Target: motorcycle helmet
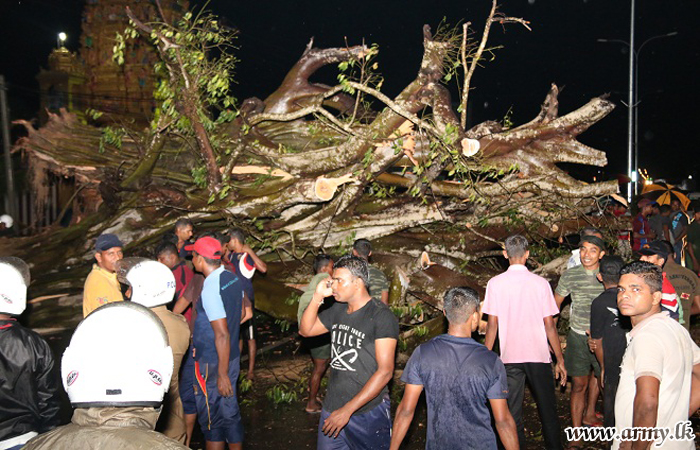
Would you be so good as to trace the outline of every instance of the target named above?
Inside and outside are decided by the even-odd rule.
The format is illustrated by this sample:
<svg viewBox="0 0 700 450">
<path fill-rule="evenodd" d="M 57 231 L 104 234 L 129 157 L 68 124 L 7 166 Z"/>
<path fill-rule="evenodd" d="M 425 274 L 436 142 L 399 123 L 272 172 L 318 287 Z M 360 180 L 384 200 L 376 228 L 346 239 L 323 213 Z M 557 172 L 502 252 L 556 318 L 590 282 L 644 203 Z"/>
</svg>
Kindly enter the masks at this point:
<svg viewBox="0 0 700 450">
<path fill-rule="evenodd" d="M 62 358 L 61 373 L 63 384 L 73 407 L 137 406 L 156 406 L 160 405 L 169 386 L 173 371 L 173 358 L 166 331 L 158 317 L 148 308 L 132 302 L 113 302 L 105 305 L 95 310 L 78 325 Z"/>
<path fill-rule="evenodd" d="M 12 315 L 21 315 L 26 308 L 27 288 L 30 283 L 30 273 L 28 265 L 22 259 L 15 257 L 0 257 L 0 288 L 0 313 Z"/>
<path fill-rule="evenodd" d="M 120 282 L 131 286 L 131 301 L 150 308 L 166 304 L 172 301 L 174 298 L 176 287 L 175 279 L 172 271 L 162 263 L 144 258 L 132 257 L 125 258 L 117 262 L 116 267 L 117 277 Z"/>
</svg>

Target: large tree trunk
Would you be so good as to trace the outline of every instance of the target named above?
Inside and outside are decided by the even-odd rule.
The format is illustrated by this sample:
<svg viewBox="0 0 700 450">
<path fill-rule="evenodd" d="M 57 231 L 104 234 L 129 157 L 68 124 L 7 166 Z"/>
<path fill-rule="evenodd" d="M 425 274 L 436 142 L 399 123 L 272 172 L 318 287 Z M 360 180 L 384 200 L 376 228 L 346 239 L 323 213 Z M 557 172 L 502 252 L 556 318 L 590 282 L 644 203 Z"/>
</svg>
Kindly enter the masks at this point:
<svg viewBox="0 0 700 450">
<path fill-rule="evenodd" d="M 323 65 L 362 57 L 365 47 L 319 50 L 310 44 L 277 91 L 264 100 L 250 99 L 243 102 L 241 116 L 229 126 L 229 157 L 219 149 L 219 170 L 229 187 L 210 197 L 211 190 L 195 186 L 190 171 L 199 161 L 191 142 L 170 136 L 155 139 L 151 133 L 133 130 L 123 138 L 121 148 L 105 146 L 103 153 L 98 151 L 102 130 L 82 123 L 69 113 L 52 115 L 47 125 L 37 130 L 24 121 L 29 134 L 17 144 L 31 163 L 34 186 L 40 193 L 48 172 L 73 177 L 81 190 L 78 200 L 88 194 L 98 197 L 99 209 L 66 229 L 51 227 L 33 236 L 0 241 L 0 254 L 11 254 L 29 259 L 35 272 L 48 275 L 32 288 L 37 295 L 64 289 L 79 290 L 92 255 L 90 250 L 96 236 L 104 232 L 117 233 L 126 244 L 126 254 L 146 254 L 178 217 L 192 217 L 198 230 L 220 229 L 232 223 L 249 229 L 260 252 L 272 265 L 269 275 L 257 281 L 258 307 L 278 317 L 293 320 L 295 305 L 283 303 L 294 291 L 283 284 L 310 278 L 309 255 L 322 250 L 338 253 L 359 237 L 375 241 L 375 258 L 393 282 L 392 300 L 397 308 L 419 302 L 428 305 L 423 323 L 437 316 L 443 290 L 458 283 L 480 287 L 495 267 L 478 263 L 497 254 L 505 235 L 521 231 L 530 237 L 556 240 L 576 229 L 595 205 L 596 198 L 617 192 L 617 182 L 581 183 L 557 166 L 558 162 L 605 166 L 605 154 L 581 144 L 575 138 L 614 109 L 609 101 L 598 97 L 573 112 L 558 116 L 557 86 L 552 86 L 537 117 L 525 124 L 505 131 L 496 122 L 487 122 L 467 130 L 461 129 L 441 79 L 449 44 L 434 40 L 427 25 L 424 29 L 424 57 L 415 79 L 394 100 L 360 83 L 348 84 L 381 102 L 383 110 L 362 110 L 360 122 L 346 120 L 357 100 L 339 88 L 309 83 L 309 77 Z M 415 261 L 425 249 L 438 264 L 426 269 L 415 270 Z M 407 324 L 422 323 L 414 318 L 404 318 Z"/>
</svg>

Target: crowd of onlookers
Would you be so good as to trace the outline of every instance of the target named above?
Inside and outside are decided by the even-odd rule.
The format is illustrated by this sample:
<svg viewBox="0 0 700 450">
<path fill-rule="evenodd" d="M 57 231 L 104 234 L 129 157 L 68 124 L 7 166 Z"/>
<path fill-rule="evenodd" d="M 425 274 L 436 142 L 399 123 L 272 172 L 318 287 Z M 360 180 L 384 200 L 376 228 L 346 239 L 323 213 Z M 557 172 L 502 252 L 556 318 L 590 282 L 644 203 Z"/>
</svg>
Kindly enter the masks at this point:
<svg viewBox="0 0 700 450">
<path fill-rule="evenodd" d="M 400 449 L 423 392 L 428 408 L 426 449 L 526 448 L 527 444 L 552 449 L 586 447 L 578 437 L 563 442 L 555 387 L 571 381 L 570 407 L 572 427 L 615 427 L 620 430 L 636 427 L 676 428 L 700 407 L 700 351 L 688 332 L 691 316 L 700 311 L 700 285 L 696 273 L 683 265 L 696 260 L 690 242 L 699 220 L 675 220 L 674 209 L 659 208 L 660 217 L 667 213 L 670 221 L 648 219 L 654 205 L 642 200 L 633 223 L 632 238 L 636 261 L 627 263 L 613 252 L 600 230 L 590 227 L 581 230 L 579 244 L 554 290 L 547 280 L 528 270 L 529 242 L 522 235 L 510 235 L 503 244 L 508 270 L 488 281 L 483 303 L 474 289 L 456 286 L 444 294 L 444 312 L 449 330 L 414 350 L 400 378 L 407 385 L 392 422 L 388 385 L 392 379 L 399 333 L 399 321 L 389 307 L 389 283 L 381 270 L 370 264 L 372 244 L 363 238 L 354 242 L 352 254 L 337 259 L 321 253 L 314 258 L 311 282 L 292 286 L 303 291 L 298 307 L 298 329 L 313 363 L 305 412 L 319 415 L 317 449 Z M 58 367 L 45 340 L 15 321 L 25 308 L 29 269 L 19 258 L 0 258 L 0 358 L 4 382 L 0 383 L 0 448 L 56 449 L 81 448 L 188 448 L 198 421 L 208 449 L 242 448 L 244 435 L 237 393 L 243 347 L 248 346 L 247 379 L 254 379 L 256 341 L 254 273 L 267 271 L 267 265 L 247 243 L 242 229 L 202 233 L 193 241 L 193 222 L 181 218 L 156 247 L 152 259 L 123 256 L 124 243 L 114 234 L 101 234 L 94 243 L 95 263 L 83 287 L 83 320 L 75 332 L 60 364 L 61 381 L 75 410 L 70 424 L 58 427 Z M 523 406 L 526 383 L 535 401 L 541 424 L 542 442 L 526 442 Z M 649 435 L 626 440 L 615 437 L 612 448 L 648 448 Z M 569 298 L 571 304 L 565 346 L 558 335 L 560 311 Z M 664 448 L 694 448 L 694 440 L 666 441 Z M 484 345 L 471 338 L 488 315 Z M 328 387 L 322 402 L 319 394 L 321 380 L 330 367 Z M 602 391 L 602 412 L 595 408 Z"/>
</svg>

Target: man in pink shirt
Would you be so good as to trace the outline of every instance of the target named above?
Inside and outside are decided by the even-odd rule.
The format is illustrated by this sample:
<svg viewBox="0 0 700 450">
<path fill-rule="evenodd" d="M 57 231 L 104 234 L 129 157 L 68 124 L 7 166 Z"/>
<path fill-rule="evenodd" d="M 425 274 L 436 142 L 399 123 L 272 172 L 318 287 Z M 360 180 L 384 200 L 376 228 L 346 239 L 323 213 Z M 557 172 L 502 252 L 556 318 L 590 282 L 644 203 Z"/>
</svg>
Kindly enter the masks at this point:
<svg viewBox="0 0 700 450">
<path fill-rule="evenodd" d="M 525 382 L 527 378 L 539 412 L 546 449 L 561 449 L 560 426 L 557 412 L 554 381 L 548 342 L 554 351 L 556 359 L 555 373 L 561 384 L 565 385 L 567 376 L 561 347 L 553 317 L 559 313 L 550 285 L 545 279 L 529 272 L 525 265 L 529 255 L 527 239 L 520 235 L 513 235 L 506 238 L 504 255 L 509 261 L 510 267 L 506 272 L 491 279 L 487 285 L 483 312 L 489 315 L 485 344 L 487 348 L 493 349 L 497 333 L 500 341 L 500 355 L 506 369 L 509 391 L 508 406 L 517 425 L 519 442 L 525 444 L 522 411 Z"/>
</svg>

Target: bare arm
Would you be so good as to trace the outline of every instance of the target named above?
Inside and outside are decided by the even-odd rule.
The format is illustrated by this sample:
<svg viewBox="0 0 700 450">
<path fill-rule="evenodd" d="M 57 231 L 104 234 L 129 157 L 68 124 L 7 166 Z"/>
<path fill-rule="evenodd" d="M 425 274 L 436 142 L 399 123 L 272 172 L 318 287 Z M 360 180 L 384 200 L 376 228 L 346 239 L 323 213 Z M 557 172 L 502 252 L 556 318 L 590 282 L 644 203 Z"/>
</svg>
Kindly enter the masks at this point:
<svg viewBox="0 0 700 450">
<path fill-rule="evenodd" d="M 558 308 L 561 312 L 561 306 L 565 298 L 565 296 L 562 296 L 556 293 L 554 293 L 554 297 Z"/>
<path fill-rule="evenodd" d="M 700 406 L 700 363 L 693 366 L 691 386 L 691 395 L 690 402 L 689 417 L 693 415 L 697 410 Z"/>
<path fill-rule="evenodd" d="M 247 295 L 247 294 L 244 293 L 244 299 L 243 297 L 242 307 L 241 318 L 240 323 L 243 323 L 250 319 L 253 315 L 253 311 L 252 304 L 249 299 Z"/>
<path fill-rule="evenodd" d="M 318 310 L 326 297 L 332 295 L 332 290 L 326 280 L 322 280 L 318 285 L 309 304 L 303 314 L 299 326 L 299 333 L 301 336 L 308 337 L 317 336 L 328 332 L 329 331 L 323 324 L 318 317 Z"/>
<path fill-rule="evenodd" d="M 508 408 L 507 401 L 506 399 L 489 399 L 497 431 L 502 442 L 506 450 L 519 450 L 519 445 L 517 431 L 515 422 Z"/>
<path fill-rule="evenodd" d="M 173 307 L 173 312 L 177 314 L 183 314 L 183 313 L 191 303 L 192 302 L 184 297 L 180 297 L 176 302 L 174 306 Z"/>
<path fill-rule="evenodd" d="M 388 305 L 389 295 L 389 291 L 382 291 L 381 296 L 381 302 L 387 305 Z"/>
<path fill-rule="evenodd" d="M 670 242 L 670 232 L 669 228 L 667 224 L 663 224 L 662 227 L 665 240 Z"/>
<path fill-rule="evenodd" d="M 217 387 L 220 394 L 225 397 L 229 397 L 233 395 L 232 385 L 228 375 L 228 370 L 230 354 L 230 336 L 228 331 L 227 320 L 223 318 L 211 322 L 215 337 L 215 343 L 218 359 L 218 368 Z"/>
<path fill-rule="evenodd" d="M 489 315 L 488 317 L 487 328 L 484 345 L 490 350 L 493 350 L 494 345 L 497 334 L 498 326 L 498 317 L 494 315 Z"/>
<path fill-rule="evenodd" d="M 348 422 L 352 414 L 370 401 L 378 396 L 382 390 L 392 378 L 394 367 L 395 352 L 397 340 L 393 338 L 385 338 L 375 340 L 375 354 L 377 361 L 377 369 L 360 391 L 360 392 L 341 408 L 333 412 L 324 422 L 322 431 L 329 436 L 336 437 Z"/>
<path fill-rule="evenodd" d="M 566 386 L 567 373 L 564 364 L 564 360 L 560 342 L 553 316 L 548 316 L 543 319 L 547 338 L 557 360 L 555 367 L 555 378 L 559 379 L 561 385 Z"/>
<path fill-rule="evenodd" d="M 265 262 L 258 257 L 258 256 L 252 249 L 248 244 L 244 244 L 243 251 L 249 254 L 253 260 L 255 265 L 256 269 L 262 273 L 267 273 L 267 266 Z"/>
<path fill-rule="evenodd" d="M 406 434 L 414 416 L 415 410 L 424 386 L 420 385 L 406 384 L 403 398 L 396 411 L 391 439 L 390 450 L 398 450 Z"/>
<path fill-rule="evenodd" d="M 602 344 L 602 338 L 600 339 L 591 339 L 595 347 L 594 347 L 593 351 L 596 358 L 601 368 L 601 375 L 600 380 L 601 386 L 605 387 L 604 384 L 604 374 L 605 370 L 604 361 L 604 354 Z"/>
<path fill-rule="evenodd" d="M 634 400 L 633 427 L 655 427 L 657 422 L 657 416 L 660 381 L 656 378 L 652 376 L 642 376 L 636 379 L 636 392 Z M 642 441 L 638 440 L 631 443 L 631 449 L 648 449 L 651 443 L 650 441 Z"/>
</svg>

